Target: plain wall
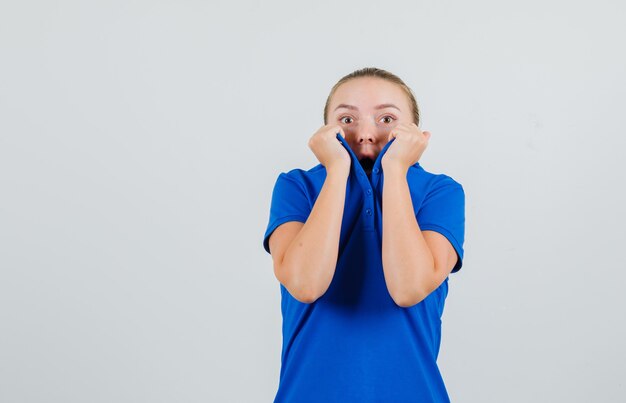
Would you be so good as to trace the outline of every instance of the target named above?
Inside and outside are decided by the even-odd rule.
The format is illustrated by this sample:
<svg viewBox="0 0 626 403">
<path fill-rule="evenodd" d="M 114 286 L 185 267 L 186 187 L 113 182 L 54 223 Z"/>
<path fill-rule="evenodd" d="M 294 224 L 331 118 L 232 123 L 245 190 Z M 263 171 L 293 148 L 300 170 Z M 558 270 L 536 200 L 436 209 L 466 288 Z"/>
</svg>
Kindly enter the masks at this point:
<svg viewBox="0 0 626 403">
<path fill-rule="evenodd" d="M 35 1 L 0 1 L 0 402 L 270 402 L 278 385 L 281 341 L 280 293 L 270 257 L 262 248 L 272 188 L 279 173 L 294 168 L 309 169 L 318 163 L 306 142 L 323 123 L 322 110 L 330 88 L 341 76 L 366 65 L 384 68 L 400 76 L 415 92 L 422 114 L 421 128 L 433 134 L 420 163 L 429 172 L 449 174 L 463 185 L 466 193 L 466 232 L 464 268 L 450 277 L 439 363 L 451 399 L 456 402 L 623 402 L 626 372 L 624 271 L 626 79 L 624 4 L 616 1 L 417 2 Z"/>
</svg>

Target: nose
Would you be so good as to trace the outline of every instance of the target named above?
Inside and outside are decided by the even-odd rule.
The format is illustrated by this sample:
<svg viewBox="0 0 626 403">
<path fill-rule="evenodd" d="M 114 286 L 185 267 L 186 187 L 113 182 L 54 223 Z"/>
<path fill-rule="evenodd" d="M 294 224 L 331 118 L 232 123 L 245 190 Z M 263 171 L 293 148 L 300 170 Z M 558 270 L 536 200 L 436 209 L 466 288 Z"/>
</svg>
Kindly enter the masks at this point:
<svg viewBox="0 0 626 403">
<path fill-rule="evenodd" d="M 377 131 L 376 125 L 371 122 L 361 124 L 357 133 L 357 139 L 358 144 L 370 143 L 373 144 L 376 142 L 376 129 Z"/>
</svg>

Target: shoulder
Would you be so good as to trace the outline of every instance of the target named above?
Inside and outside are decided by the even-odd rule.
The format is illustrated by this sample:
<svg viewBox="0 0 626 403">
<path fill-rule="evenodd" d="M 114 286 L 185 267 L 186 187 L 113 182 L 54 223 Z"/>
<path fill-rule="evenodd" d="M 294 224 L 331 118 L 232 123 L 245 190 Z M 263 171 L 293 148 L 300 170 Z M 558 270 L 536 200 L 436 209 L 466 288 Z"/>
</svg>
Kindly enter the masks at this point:
<svg viewBox="0 0 626 403">
<path fill-rule="evenodd" d="M 309 169 L 295 168 L 285 171 L 281 172 L 280 175 L 284 175 L 292 179 L 301 181 L 306 180 L 310 180 L 316 177 L 321 175 L 325 176 L 326 172 L 325 167 L 321 164 L 319 164 Z"/>
<path fill-rule="evenodd" d="M 295 168 L 279 173 L 279 179 L 284 179 L 298 184 L 308 193 L 313 193 L 323 185 L 326 177 L 326 169 L 321 163 L 309 169 Z"/>
<path fill-rule="evenodd" d="M 324 166 L 320 163 L 308 169 L 294 168 L 290 170 L 285 172 L 287 174 L 303 178 L 313 178 L 321 175 L 324 176 L 326 175 L 326 170 Z"/>
<path fill-rule="evenodd" d="M 411 189 L 425 193 L 429 193 L 435 191 L 445 189 L 459 189 L 463 192 L 463 187 L 460 182 L 451 176 L 443 173 L 435 173 L 427 171 L 419 162 L 410 167 L 407 176 Z"/>
</svg>

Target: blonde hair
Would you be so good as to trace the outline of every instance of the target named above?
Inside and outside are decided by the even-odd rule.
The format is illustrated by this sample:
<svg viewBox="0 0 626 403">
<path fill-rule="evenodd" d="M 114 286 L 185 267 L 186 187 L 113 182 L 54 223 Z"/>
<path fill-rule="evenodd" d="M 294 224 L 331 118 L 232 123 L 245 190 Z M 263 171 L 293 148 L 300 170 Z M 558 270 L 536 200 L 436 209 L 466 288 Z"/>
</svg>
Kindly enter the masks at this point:
<svg viewBox="0 0 626 403">
<path fill-rule="evenodd" d="M 366 67 L 361 69 L 353 71 L 353 72 L 343 77 L 333 86 L 327 99 L 324 109 L 324 125 L 328 124 L 328 110 L 331 99 L 338 87 L 350 80 L 361 77 L 377 77 L 398 85 L 402 88 L 408 97 L 412 112 L 414 123 L 419 126 L 420 116 L 419 109 L 413 92 L 404 82 L 404 81 L 394 74 L 385 70 L 374 67 Z"/>
</svg>

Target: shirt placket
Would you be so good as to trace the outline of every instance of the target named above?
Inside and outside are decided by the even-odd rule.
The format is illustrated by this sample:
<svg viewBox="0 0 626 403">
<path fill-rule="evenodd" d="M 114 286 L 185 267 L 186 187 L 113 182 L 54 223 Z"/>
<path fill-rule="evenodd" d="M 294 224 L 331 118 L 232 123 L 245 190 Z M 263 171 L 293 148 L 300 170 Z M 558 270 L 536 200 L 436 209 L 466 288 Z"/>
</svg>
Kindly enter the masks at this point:
<svg viewBox="0 0 626 403">
<path fill-rule="evenodd" d="M 353 151 L 348 144 L 344 137 L 337 133 L 337 137 L 347 150 L 351 156 L 354 173 L 364 197 L 364 201 L 361 213 L 363 215 L 362 226 L 364 231 L 376 231 L 376 222 L 378 222 L 378 227 L 381 228 L 382 214 L 381 204 L 376 195 L 381 195 L 380 186 L 382 183 L 382 174 L 381 161 L 384 154 L 390 145 L 395 139 L 394 138 L 384 146 L 377 158 L 372 169 L 371 178 L 371 183 L 368 177 Z"/>
</svg>

